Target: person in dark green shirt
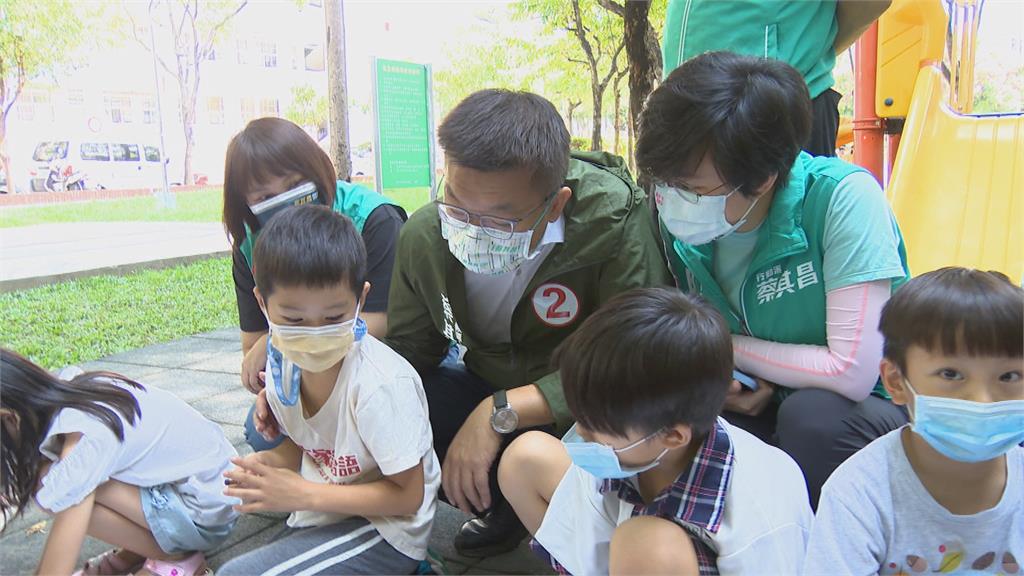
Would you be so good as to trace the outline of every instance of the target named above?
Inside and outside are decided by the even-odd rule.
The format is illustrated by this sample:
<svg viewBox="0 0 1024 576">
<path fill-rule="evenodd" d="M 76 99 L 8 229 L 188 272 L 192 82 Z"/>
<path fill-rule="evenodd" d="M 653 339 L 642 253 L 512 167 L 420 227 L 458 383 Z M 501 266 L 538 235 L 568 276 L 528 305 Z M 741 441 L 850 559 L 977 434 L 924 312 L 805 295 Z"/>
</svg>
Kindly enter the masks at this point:
<svg viewBox="0 0 1024 576">
<path fill-rule="evenodd" d="M 907 422 L 905 410 L 892 404 L 878 383 L 883 339 L 877 329 L 882 306 L 909 278 L 905 249 L 897 223 L 877 181 L 863 169 L 835 158 L 813 157 L 799 150 L 810 125 L 810 102 L 805 84 L 797 70 L 781 61 L 711 51 L 684 62 L 649 97 L 640 120 L 636 152 L 638 165 L 651 179 L 667 258 L 680 290 L 699 293 L 714 304 L 730 323 L 736 367 L 755 383 L 745 388 L 738 379 L 725 403 L 727 420 L 778 445 L 801 465 L 814 506 L 824 481 L 842 461 L 876 438 Z"/>
<path fill-rule="evenodd" d="M 838 105 L 841 95 L 832 88 L 834 81 L 832 73 L 837 54 L 844 52 L 891 4 L 891 0 L 669 0 L 663 36 L 663 77 L 667 76 L 683 62 L 704 52 L 725 50 L 747 55 L 778 59 L 791 65 L 801 73 L 811 93 L 813 121 L 810 135 L 804 143 L 804 149 L 816 156 L 834 156 L 839 119 Z"/>
<path fill-rule="evenodd" d="M 621 158 L 600 152 L 570 154 L 569 133 L 554 106 L 542 97 L 524 92 L 485 90 L 470 95 L 450 112 L 437 131 L 446 159 L 446 174 L 439 188 L 440 200 L 415 212 L 401 232 L 389 299 L 387 342 L 420 372 L 428 402 L 435 449 L 442 464 L 443 497 L 464 511 L 483 515 L 464 524 L 454 543 L 465 556 L 486 556 L 514 548 L 526 533 L 496 486 L 497 457 L 511 439 L 525 429 L 541 427 L 551 432 L 565 431 L 572 422 L 558 375 L 549 365 L 553 350 L 605 301 L 630 288 L 665 285 L 670 281 L 643 191 L 634 183 Z M 464 353 L 464 363 L 442 363 L 454 342 Z"/>
</svg>

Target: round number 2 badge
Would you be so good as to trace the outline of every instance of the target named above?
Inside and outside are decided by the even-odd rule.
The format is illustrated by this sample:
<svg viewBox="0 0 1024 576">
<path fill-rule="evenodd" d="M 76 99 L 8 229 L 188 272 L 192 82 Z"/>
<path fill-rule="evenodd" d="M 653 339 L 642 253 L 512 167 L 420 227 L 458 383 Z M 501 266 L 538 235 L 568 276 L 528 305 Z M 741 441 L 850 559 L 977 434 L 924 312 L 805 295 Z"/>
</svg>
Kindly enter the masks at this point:
<svg viewBox="0 0 1024 576">
<path fill-rule="evenodd" d="M 579 301 L 574 292 L 566 286 L 555 283 L 547 283 L 538 287 L 533 294 L 532 301 L 535 313 L 542 322 L 553 327 L 561 327 L 571 324 L 577 317 L 579 310 Z"/>
</svg>

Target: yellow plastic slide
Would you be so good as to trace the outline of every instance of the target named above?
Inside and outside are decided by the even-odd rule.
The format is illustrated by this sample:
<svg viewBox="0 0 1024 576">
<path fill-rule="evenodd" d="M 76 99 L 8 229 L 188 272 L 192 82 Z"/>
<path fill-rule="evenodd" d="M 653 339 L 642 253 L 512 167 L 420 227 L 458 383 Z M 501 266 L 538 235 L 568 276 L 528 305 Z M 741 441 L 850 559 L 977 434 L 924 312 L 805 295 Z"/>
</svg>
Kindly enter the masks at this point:
<svg viewBox="0 0 1024 576">
<path fill-rule="evenodd" d="M 905 238 L 911 272 L 916 275 L 945 266 L 956 265 L 1004 272 L 1017 284 L 1024 275 L 1024 120 L 1024 114 L 1012 114 L 977 116 L 956 114 L 946 103 L 947 86 L 941 71 L 936 66 L 925 66 L 919 72 L 887 193 Z"/>
</svg>

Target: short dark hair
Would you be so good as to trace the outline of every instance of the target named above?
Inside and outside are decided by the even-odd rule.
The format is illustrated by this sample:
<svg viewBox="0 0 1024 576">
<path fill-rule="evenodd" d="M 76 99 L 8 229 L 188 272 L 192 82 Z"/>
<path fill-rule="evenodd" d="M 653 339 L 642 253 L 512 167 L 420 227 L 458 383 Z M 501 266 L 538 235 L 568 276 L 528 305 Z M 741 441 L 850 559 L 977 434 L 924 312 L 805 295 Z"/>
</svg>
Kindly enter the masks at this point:
<svg viewBox="0 0 1024 576">
<path fill-rule="evenodd" d="M 506 171 L 524 168 L 533 169 L 533 181 L 543 191 L 549 194 L 560 187 L 567 176 L 570 152 L 570 137 L 563 120 L 552 103 L 540 96 L 529 92 L 500 89 L 486 89 L 471 94 L 450 111 L 438 128 L 438 138 L 448 160 L 460 166 L 484 172 Z"/>
<path fill-rule="evenodd" d="M 292 122 L 281 118 L 268 117 L 253 120 L 231 140 L 226 151 L 222 219 L 235 247 L 239 246 L 246 237 L 245 223 L 253 230 L 259 229 L 259 224 L 246 202 L 246 192 L 255 185 L 266 181 L 272 177 L 280 177 L 290 173 L 295 173 L 316 185 L 322 205 L 333 206 L 337 177 L 335 169 L 329 157 L 304 130 Z"/>
<path fill-rule="evenodd" d="M 777 174 L 776 189 L 785 186 L 792 166 L 810 134 L 811 106 L 807 85 L 797 70 L 782 61 L 738 55 L 730 52 L 708 52 L 687 60 L 670 74 L 660 86 L 650 94 L 639 119 L 636 159 L 640 171 L 655 181 L 668 182 L 690 176 L 707 153 L 711 153 L 715 167 L 725 182 L 749 197 L 773 174 Z"/>
<path fill-rule="evenodd" d="M 885 340 L 883 355 L 894 363 L 906 374 L 906 351 L 911 346 L 919 346 L 929 351 L 950 355 L 965 353 L 971 356 L 1021 357 L 1024 353 L 1024 290 L 1014 284 L 1002 273 L 981 271 L 959 267 L 947 267 L 915 277 L 898 290 L 885 305 L 881 314 L 879 328 Z"/>
<path fill-rule="evenodd" d="M 589 430 L 627 437 L 629 430 L 649 434 L 677 424 L 689 424 L 696 436 L 709 432 L 722 408 L 731 379 L 733 360 L 731 337 L 727 323 L 716 309 L 700 297 L 668 288 L 643 288 L 620 294 L 604 304 L 555 350 L 552 360 L 559 372 L 569 410 L 580 424 Z"/>
<path fill-rule="evenodd" d="M 352 222 L 346 216 L 336 213 L 326 206 L 306 204 L 287 208 L 270 220 L 258 237 L 253 251 L 253 262 L 255 282 L 264 298 L 269 297 L 276 286 L 300 286 L 317 288 L 330 287 L 346 281 L 358 299 L 362 291 L 366 275 L 366 253 L 363 241 Z"/>
</svg>

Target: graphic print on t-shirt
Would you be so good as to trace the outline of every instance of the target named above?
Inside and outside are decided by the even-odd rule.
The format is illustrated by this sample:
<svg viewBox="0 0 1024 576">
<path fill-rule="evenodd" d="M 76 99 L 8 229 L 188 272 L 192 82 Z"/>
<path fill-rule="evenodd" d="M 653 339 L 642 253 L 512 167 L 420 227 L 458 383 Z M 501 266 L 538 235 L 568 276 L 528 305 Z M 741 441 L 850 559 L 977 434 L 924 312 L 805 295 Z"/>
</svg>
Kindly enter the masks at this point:
<svg viewBox="0 0 1024 576">
<path fill-rule="evenodd" d="M 305 453 L 314 461 L 321 476 L 327 482 L 335 483 L 338 479 L 358 474 L 362 470 L 355 455 L 336 456 L 334 450 L 324 449 L 305 449 Z"/>
<path fill-rule="evenodd" d="M 904 576 L 921 573 L 948 573 L 968 571 L 973 573 L 1016 574 L 1020 572 L 1020 566 L 1014 555 L 1008 551 L 989 551 L 982 554 L 969 553 L 959 541 L 951 541 L 942 544 L 930 551 L 919 551 L 921 555 L 911 553 L 897 559 L 892 559 L 885 563 L 882 573 Z"/>
</svg>

